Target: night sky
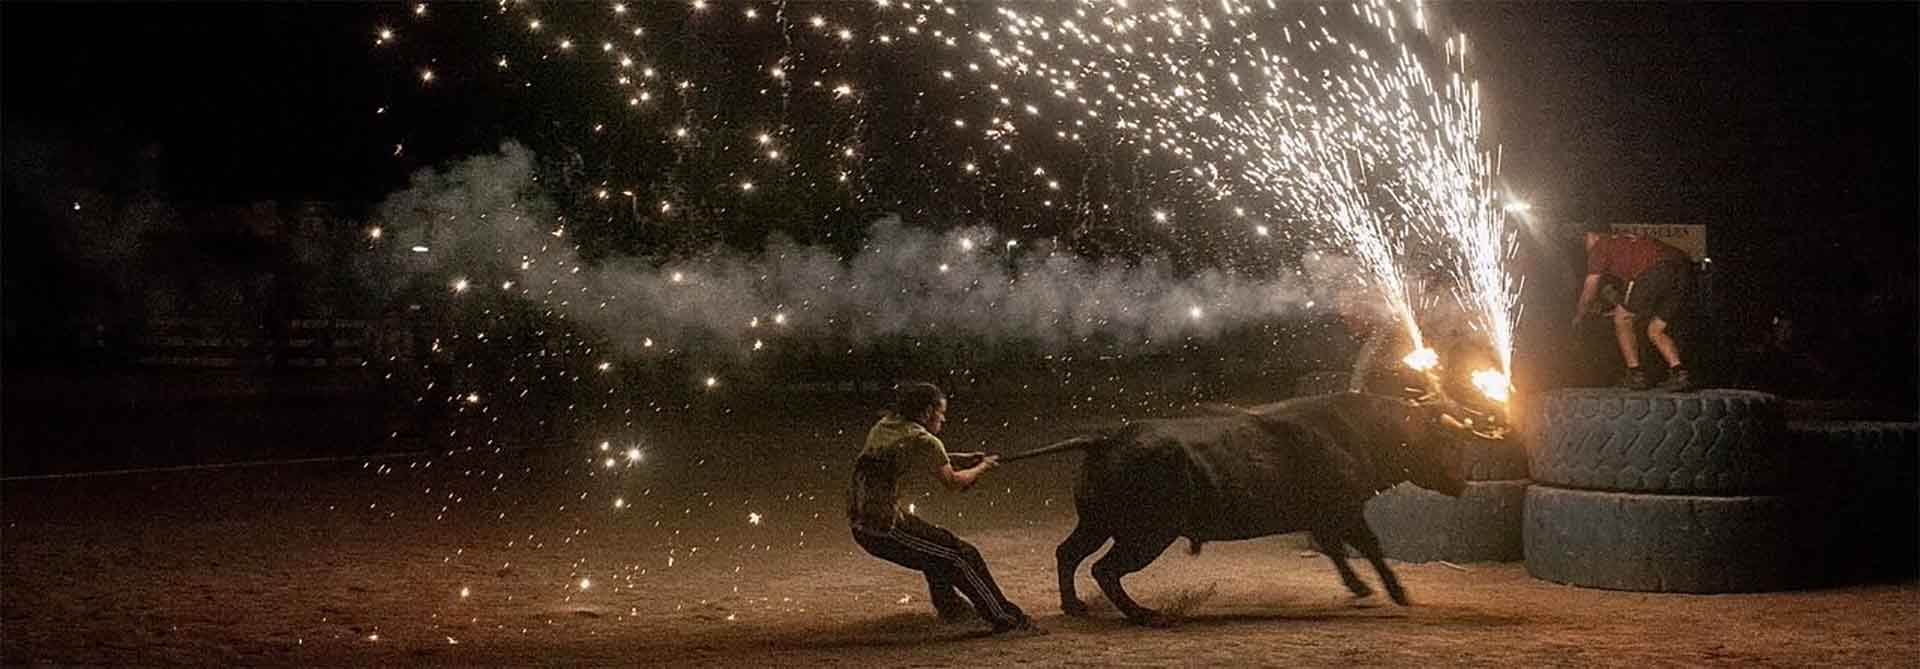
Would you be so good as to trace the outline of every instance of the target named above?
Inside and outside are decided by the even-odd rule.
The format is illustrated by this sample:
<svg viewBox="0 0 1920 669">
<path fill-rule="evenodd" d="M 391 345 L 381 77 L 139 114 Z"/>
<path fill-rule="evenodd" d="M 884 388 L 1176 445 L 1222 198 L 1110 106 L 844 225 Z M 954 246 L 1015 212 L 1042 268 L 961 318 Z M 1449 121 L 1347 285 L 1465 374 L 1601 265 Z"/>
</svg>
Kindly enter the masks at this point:
<svg viewBox="0 0 1920 669">
<path fill-rule="evenodd" d="M 1916 8 L 1910 4 L 1778 5 L 1512 4 L 1445 6 L 1442 11 L 1475 40 L 1475 70 L 1484 89 L 1487 135 L 1502 145 L 1505 185 L 1535 204 L 1535 226 L 1549 237 L 1570 222 L 1704 223 L 1729 288 L 1757 290 L 1784 303 L 1845 303 L 1870 292 L 1888 293 L 1909 320 L 1916 280 Z M 497 143 L 483 128 L 441 129 L 443 142 L 422 142 L 396 160 L 393 138 L 430 131 L 372 113 L 409 83 L 371 48 L 373 27 L 406 11 L 396 5 L 47 5 L 8 2 L 3 9 L 5 143 L 48 147 L 113 174 L 125 174 L 130 155 L 155 157 L 162 189 L 185 203 L 239 203 L 268 199 L 332 199 L 361 210 L 404 185 L 406 174 Z M 1550 271 L 1530 278 L 1535 294 L 1550 298 L 1573 278 Z"/>
</svg>

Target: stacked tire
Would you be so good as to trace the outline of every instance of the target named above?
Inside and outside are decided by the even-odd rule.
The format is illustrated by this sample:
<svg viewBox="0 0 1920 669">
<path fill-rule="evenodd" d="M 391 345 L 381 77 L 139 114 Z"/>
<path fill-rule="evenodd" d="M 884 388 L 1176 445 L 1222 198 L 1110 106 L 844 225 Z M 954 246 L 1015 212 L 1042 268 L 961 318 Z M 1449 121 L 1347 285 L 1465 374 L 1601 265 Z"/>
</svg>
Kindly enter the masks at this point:
<svg viewBox="0 0 1920 669">
<path fill-rule="evenodd" d="M 1586 587 L 1649 592 L 1723 593 L 1777 590 L 1809 585 L 1823 569 L 1820 551 L 1810 550 L 1803 538 L 1813 508 L 1797 495 L 1781 402 L 1771 395 L 1751 391 L 1711 390 L 1682 394 L 1611 389 L 1564 389 L 1538 397 L 1526 421 L 1533 485 L 1527 492 L 1523 519 L 1526 569 L 1536 578 Z"/>
<path fill-rule="evenodd" d="M 1376 531 L 1386 556 L 1405 561 L 1498 562 L 1519 560 L 1524 556 L 1523 513 L 1528 488 L 1526 451 L 1515 435 L 1502 442 L 1469 445 L 1463 453 L 1468 478 L 1466 492 L 1455 498 L 1404 483 L 1384 491 L 1368 502 L 1364 511 L 1368 523 Z"/>
<path fill-rule="evenodd" d="M 1801 494 L 1813 506 L 1818 522 L 1809 528 L 1808 543 L 1827 556 L 1829 582 L 1839 583 L 1913 578 L 1920 573 L 1920 473 L 1920 423 L 1863 421 L 1809 421 L 1788 423 L 1788 437 L 1793 446 Z"/>
</svg>

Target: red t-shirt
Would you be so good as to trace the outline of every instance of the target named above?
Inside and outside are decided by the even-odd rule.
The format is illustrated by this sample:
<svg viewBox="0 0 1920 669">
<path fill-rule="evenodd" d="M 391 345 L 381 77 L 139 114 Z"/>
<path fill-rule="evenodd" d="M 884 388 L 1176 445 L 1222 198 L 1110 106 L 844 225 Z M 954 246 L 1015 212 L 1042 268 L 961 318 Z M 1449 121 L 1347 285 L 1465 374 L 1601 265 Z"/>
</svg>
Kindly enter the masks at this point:
<svg viewBox="0 0 1920 669">
<path fill-rule="evenodd" d="M 1689 258 L 1684 251 L 1651 238 L 1626 235 L 1606 235 L 1598 238 L 1588 252 L 1588 274 L 1605 274 L 1629 281 L 1637 280 L 1640 275 L 1658 264 L 1666 262 L 1687 263 Z"/>
</svg>

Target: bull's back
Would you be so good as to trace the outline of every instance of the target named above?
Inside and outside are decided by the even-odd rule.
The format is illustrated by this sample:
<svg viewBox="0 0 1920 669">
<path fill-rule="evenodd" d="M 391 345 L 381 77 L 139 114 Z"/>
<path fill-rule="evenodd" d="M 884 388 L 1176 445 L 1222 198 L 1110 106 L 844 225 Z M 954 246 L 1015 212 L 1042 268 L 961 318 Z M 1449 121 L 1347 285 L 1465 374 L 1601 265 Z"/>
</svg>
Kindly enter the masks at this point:
<svg viewBox="0 0 1920 669">
<path fill-rule="evenodd" d="M 1350 451 L 1406 442 L 1412 438 L 1409 429 L 1410 412 L 1406 401 L 1397 398 L 1363 393 L 1338 393 L 1300 398 L 1255 407 L 1247 411 L 1270 425 L 1301 431 L 1318 432 L 1333 446 Z"/>
<path fill-rule="evenodd" d="M 1341 484 L 1328 475 L 1324 457 L 1313 451 L 1323 444 L 1283 431 L 1276 432 L 1249 416 L 1144 421 L 1130 425 L 1108 449 L 1089 455 L 1078 496 L 1083 518 L 1119 531 L 1170 531 L 1201 540 L 1241 539 L 1305 529 L 1330 504 Z"/>
</svg>

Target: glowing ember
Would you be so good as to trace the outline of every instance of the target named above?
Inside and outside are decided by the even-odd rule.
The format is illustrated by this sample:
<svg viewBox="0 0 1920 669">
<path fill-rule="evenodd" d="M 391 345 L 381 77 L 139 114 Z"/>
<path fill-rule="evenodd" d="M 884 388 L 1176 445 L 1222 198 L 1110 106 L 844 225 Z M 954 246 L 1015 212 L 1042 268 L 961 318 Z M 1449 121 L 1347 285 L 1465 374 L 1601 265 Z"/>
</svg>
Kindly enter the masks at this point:
<svg viewBox="0 0 1920 669">
<path fill-rule="evenodd" d="M 1472 372 L 1470 379 L 1473 385 L 1489 398 L 1499 402 L 1504 403 L 1508 401 L 1511 387 L 1510 380 L 1506 374 L 1490 369 L 1482 369 Z"/>
<path fill-rule="evenodd" d="M 1438 354 L 1432 348 L 1422 347 L 1406 355 L 1402 360 L 1408 367 L 1417 371 L 1425 371 L 1433 369 L 1439 362 Z"/>
</svg>

